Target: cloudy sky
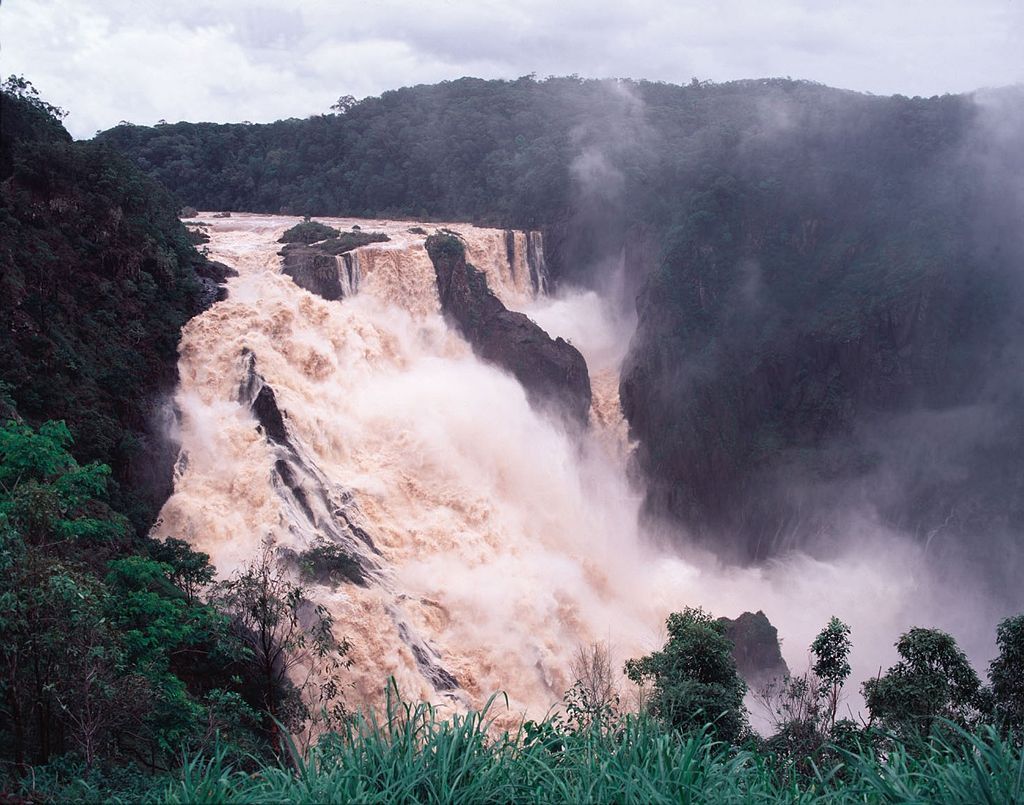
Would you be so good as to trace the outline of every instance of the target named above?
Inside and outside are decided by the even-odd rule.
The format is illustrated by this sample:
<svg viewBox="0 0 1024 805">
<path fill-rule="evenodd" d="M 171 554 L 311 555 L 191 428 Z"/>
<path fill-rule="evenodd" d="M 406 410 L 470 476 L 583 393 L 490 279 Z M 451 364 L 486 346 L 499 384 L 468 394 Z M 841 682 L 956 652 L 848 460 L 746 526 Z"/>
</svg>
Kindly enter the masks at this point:
<svg viewBox="0 0 1024 805">
<path fill-rule="evenodd" d="M 587 0 L 397 0 L 331 1 L 189 0 L 3 0 L 0 9 L 0 71 L 23 75 L 39 88 L 45 99 L 71 111 L 65 123 L 76 137 L 87 137 L 122 120 L 148 125 L 159 120 L 262 121 L 324 113 L 340 95 L 372 96 L 392 88 L 471 75 L 488 78 L 577 74 L 588 77 L 626 77 L 681 82 L 785 75 L 878 94 L 930 95 L 1024 82 L 1024 0 Z"/>
</svg>

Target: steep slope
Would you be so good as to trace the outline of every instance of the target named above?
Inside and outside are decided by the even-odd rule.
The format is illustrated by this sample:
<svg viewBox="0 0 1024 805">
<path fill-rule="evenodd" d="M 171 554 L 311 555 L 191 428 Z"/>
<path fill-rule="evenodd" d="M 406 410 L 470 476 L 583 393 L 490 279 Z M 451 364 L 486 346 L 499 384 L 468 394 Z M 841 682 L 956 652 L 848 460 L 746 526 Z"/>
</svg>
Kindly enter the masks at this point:
<svg viewBox="0 0 1024 805">
<path fill-rule="evenodd" d="M 587 364 L 578 350 L 561 338 L 553 339 L 523 313 L 508 310 L 488 288 L 485 275 L 467 263 L 464 245 L 456 235 L 436 234 L 427 238 L 425 246 L 435 268 L 441 311 L 453 320 L 461 333 L 482 358 L 511 372 L 523 386 L 529 396 L 539 405 L 552 407 L 583 428 L 587 424 L 591 403 L 591 390 Z"/>
<path fill-rule="evenodd" d="M 1018 145 L 1024 142 L 1018 95 L 1017 135 L 999 143 L 984 110 L 953 99 L 908 104 L 904 115 L 847 125 L 804 109 L 801 128 L 788 133 L 783 145 L 773 133 L 749 136 L 740 163 L 719 165 L 698 183 L 638 301 L 639 320 L 622 386 L 624 409 L 641 444 L 639 459 L 650 480 L 649 510 L 671 514 L 712 545 L 729 546 L 740 559 L 759 559 L 801 546 L 825 550 L 847 539 L 855 520 L 913 534 L 962 563 L 964 549 L 979 539 L 993 546 L 1016 541 L 1024 529 L 1024 485 L 1019 334 L 1024 312 L 1023 243 L 1013 224 L 1024 211 L 1015 183 L 1024 173 Z M 991 568 L 998 588 L 1014 577 L 1003 565 Z M 927 108 L 940 119 L 927 125 L 911 116 Z M 1020 551 L 998 552 L 1014 564 Z"/>
<path fill-rule="evenodd" d="M 176 350 L 181 326 L 217 296 L 212 286 L 224 277 L 194 250 L 176 214 L 177 206 L 169 193 L 106 145 L 73 142 L 43 103 L 30 93 L 20 96 L 3 92 L 0 137 L 0 315 L 0 381 L 21 415 L 34 425 L 50 419 L 65 419 L 75 439 L 75 456 L 82 461 L 100 460 L 111 465 L 121 489 L 115 503 L 145 532 L 169 491 L 174 457 L 161 432 L 166 424 L 161 408 L 176 382 Z"/>
</svg>

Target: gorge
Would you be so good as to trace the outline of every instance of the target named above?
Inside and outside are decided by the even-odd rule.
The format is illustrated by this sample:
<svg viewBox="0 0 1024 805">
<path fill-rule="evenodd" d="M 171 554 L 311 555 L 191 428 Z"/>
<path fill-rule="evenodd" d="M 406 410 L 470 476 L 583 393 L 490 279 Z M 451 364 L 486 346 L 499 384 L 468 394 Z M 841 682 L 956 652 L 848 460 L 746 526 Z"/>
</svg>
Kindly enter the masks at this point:
<svg viewBox="0 0 1024 805">
<path fill-rule="evenodd" d="M 887 636 L 923 611 L 953 630 L 979 614 L 955 605 L 912 543 L 869 553 L 861 543 L 847 555 L 823 561 L 800 553 L 761 567 L 729 567 L 695 553 L 683 558 L 641 525 L 642 490 L 627 478 L 630 445 L 617 399 L 619 367 L 627 346 L 611 305 L 592 291 L 567 290 L 549 297 L 531 282 L 524 250 L 505 249 L 506 232 L 469 226 L 324 218 L 332 227 L 385 233 L 389 241 L 362 246 L 337 261 L 341 271 L 356 265 L 355 292 L 330 300 L 304 290 L 281 271 L 278 239 L 296 218 L 239 214 L 217 220 L 207 213 L 210 256 L 239 271 L 227 284 L 227 298 L 188 323 L 183 332 L 179 366 L 180 455 L 173 494 L 162 510 L 156 534 L 184 539 L 209 555 L 223 577 L 245 564 L 268 538 L 298 572 L 302 555 L 323 540 L 341 548 L 351 568 L 346 577 L 310 586 L 310 599 L 329 608 L 340 636 L 352 641 L 351 700 L 380 705 L 381 681 L 392 675 L 408 697 L 477 708 L 496 690 L 509 693 L 511 719 L 544 714 L 570 685 L 569 665 L 579 645 L 607 641 L 618 662 L 659 646 L 659 626 L 667 613 L 694 604 L 730 616 L 760 608 L 780 630 L 785 658 L 794 669 L 806 665 L 803 649 L 821 626 L 821 611 L 836 612 L 861 635 L 853 661 L 864 676 L 890 659 Z M 581 351 L 595 380 L 589 428 L 581 432 L 530 398 L 515 378 L 481 358 L 443 317 L 435 267 L 425 246 L 427 229 L 458 234 L 465 256 L 504 305 L 532 317 L 553 336 L 564 335 Z M 870 612 L 858 605 L 864 594 L 876 599 Z"/>
<path fill-rule="evenodd" d="M 182 746 L 214 770 L 222 745 L 242 774 L 265 759 L 291 778 L 289 739 L 351 746 L 400 697 L 444 733 L 490 704 L 486 751 L 535 752 L 596 737 L 617 757 L 619 727 L 649 724 L 651 739 L 680 749 L 695 731 L 719 746 L 703 704 L 675 718 L 649 696 L 662 663 L 672 692 L 718 687 L 729 699 L 723 753 L 745 752 L 783 787 L 794 764 L 870 737 L 864 761 L 887 762 L 946 716 L 984 742 L 1024 720 L 1017 645 L 1024 646 L 1024 469 L 1024 97 L 1018 88 L 930 98 L 874 97 L 787 79 L 688 84 L 527 76 L 510 82 L 465 79 L 386 92 L 323 115 L 264 124 L 123 124 L 76 143 L 27 81 L 9 78 L 0 97 L 0 601 L 0 737 L 15 788 L 67 759 L 188 776 Z M 603 733 L 578 705 L 581 657 L 596 660 L 620 705 Z M 744 692 L 784 674 L 813 701 L 807 718 L 775 715 Z M 825 689 L 820 640 L 834 648 L 847 683 Z"/>
</svg>

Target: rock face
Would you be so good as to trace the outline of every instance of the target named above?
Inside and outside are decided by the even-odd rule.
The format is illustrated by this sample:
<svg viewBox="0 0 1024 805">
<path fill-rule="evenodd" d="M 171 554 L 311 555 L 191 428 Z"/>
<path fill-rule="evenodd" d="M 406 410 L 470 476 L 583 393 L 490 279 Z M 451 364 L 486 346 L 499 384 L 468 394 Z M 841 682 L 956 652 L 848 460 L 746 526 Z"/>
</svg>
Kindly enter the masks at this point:
<svg viewBox="0 0 1024 805">
<path fill-rule="evenodd" d="M 224 286 L 229 278 L 238 276 L 238 271 L 218 261 L 208 260 L 196 266 L 196 271 L 202 285 L 202 292 L 201 303 L 204 309 L 215 302 L 227 298 L 227 290 Z"/>
<path fill-rule="evenodd" d="M 293 230 L 289 230 L 281 241 L 286 243 L 281 252 L 283 273 L 291 277 L 297 285 L 330 301 L 338 300 L 353 293 L 358 285 L 359 277 L 350 254 L 352 250 L 371 243 L 389 241 L 388 237 L 382 233 L 364 233 L 353 227 L 354 231 L 341 233 L 328 227 L 313 222 L 301 224 L 296 228 L 313 225 L 321 227 L 320 231 L 334 232 L 337 236 L 310 243 L 285 240 Z"/>
<path fill-rule="evenodd" d="M 886 114 L 852 128 L 848 139 L 835 123 L 807 132 L 806 156 L 798 157 L 802 134 L 779 149 L 767 141 L 753 144 L 742 172 L 724 163 L 693 185 L 679 224 L 661 233 L 662 250 L 637 299 L 638 325 L 622 373 L 621 398 L 646 480 L 648 513 L 684 524 L 690 537 L 739 562 L 756 561 L 797 548 L 825 555 L 853 539 L 856 523 L 877 522 L 879 533 L 910 535 L 951 564 L 979 556 L 978 541 L 1019 543 L 1024 517 L 1024 425 L 1019 340 L 1024 313 L 1020 228 L 1024 197 L 1008 187 L 1024 173 L 1018 134 L 1012 154 L 986 138 L 969 108 L 952 103 L 942 106 L 941 136 L 922 143 L 904 134 L 905 117 Z M 994 176 L 967 145 L 975 137 L 987 142 L 1007 177 Z M 999 566 L 986 578 L 1003 577 L 1010 593 L 1014 576 Z M 853 157 L 852 142 L 876 156 L 869 160 Z"/>
<path fill-rule="evenodd" d="M 718 620 L 726 626 L 726 636 L 734 643 L 733 655 L 738 671 L 752 690 L 757 691 L 773 680 L 789 677 L 789 669 L 781 654 L 777 631 L 762 611 L 756 613 L 744 612 L 737 619 L 722 618 Z"/>
<path fill-rule="evenodd" d="M 441 305 L 445 316 L 452 320 L 480 357 L 511 372 L 523 386 L 534 404 L 554 406 L 579 425 L 586 425 L 591 401 L 590 379 L 586 363 L 580 352 L 562 338 L 554 339 L 524 314 L 508 310 L 489 289 L 484 275 L 466 262 L 463 245 L 457 237 L 438 233 L 426 239 L 426 248 L 435 268 Z"/>
<path fill-rule="evenodd" d="M 282 271 L 293 279 L 298 286 L 331 301 L 341 299 L 344 295 L 343 288 L 339 278 L 338 258 L 314 246 L 290 244 L 282 252 Z"/>
</svg>

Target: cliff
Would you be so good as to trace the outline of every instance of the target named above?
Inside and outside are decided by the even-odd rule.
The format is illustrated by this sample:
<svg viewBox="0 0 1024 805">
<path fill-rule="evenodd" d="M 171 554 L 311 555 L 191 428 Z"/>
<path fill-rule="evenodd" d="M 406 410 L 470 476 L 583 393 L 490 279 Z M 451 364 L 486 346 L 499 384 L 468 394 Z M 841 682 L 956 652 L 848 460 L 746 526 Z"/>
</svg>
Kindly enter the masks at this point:
<svg viewBox="0 0 1024 805">
<path fill-rule="evenodd" d="M 166 402 L 176 383 L 176 350 L 182 324 L 221 295 L 219 287 L 231 269 L 205 261 L 193 248 L 176 212 L 180 205 L 169 193 L 112 150 L 95 143 L 72 143 L 50 107 L 30 94 L 19 96 L 4 92 L 0 98 L 3 122 L 0 152 L 0 323 L 0 386 L 26 420 L 34 426 L 51 419 L 65 419 L 73 435 L 75 457 L 82 462 L 97 460 L 111 465 L 117 485 L 114 504 L 129 515 L 140 532 L 146 531 L 170 491 L 175 449 L 166 442 Z"/>
<path fill-rule="evenodd" d="M 588 419 L 591 399 L 590 381 L 586 363 L 579 351 L 562 338 L 553 339 L 524 314 L 508 310 L 489 289 L 484 275 L 466 262 L 463 245 L 455 235 L 436 234 L 427 238 L 426 248 L 435 268 L 442 311 L 457 327 L 480 357 L 509 371 L 522 385 L 533 402 L 542 406 L 553 406 L 578 425 L 585 425 Z"/>
<path fill-rule="evenodd" d="M 949 98 L 932 109 L 938 120 L 883 116 L 845 126 L 816 119 L 784 139 L 752 137 L 745 142 L 743 164 L 711 163 L 695 183 L 675 225 L 664 230 L 662 255 L 637 298 L 638 325 L 620 385 L 624 411 L 640 444 L 637 460 L 648 480 L 648 512 L 682 521 L 697 538 L 744 562 L 799 548 L 822 548 L 848 542 L 858 523 L 914 535 L 954 559 L 981 532 L 991 539 L 1011 538 L 1024 520 L 1024 497 L 1020 484 L 1024 443 L 1017 336 L 1022 319 L 1021 242 L 1010 223 L 1022 213 L 1021 198 L 991 172 L 989 163 L 1004 165 L 1005 177 L 1021 176 L 1021 157 L 991 146 L 978 110 Z"/>
</svg>

